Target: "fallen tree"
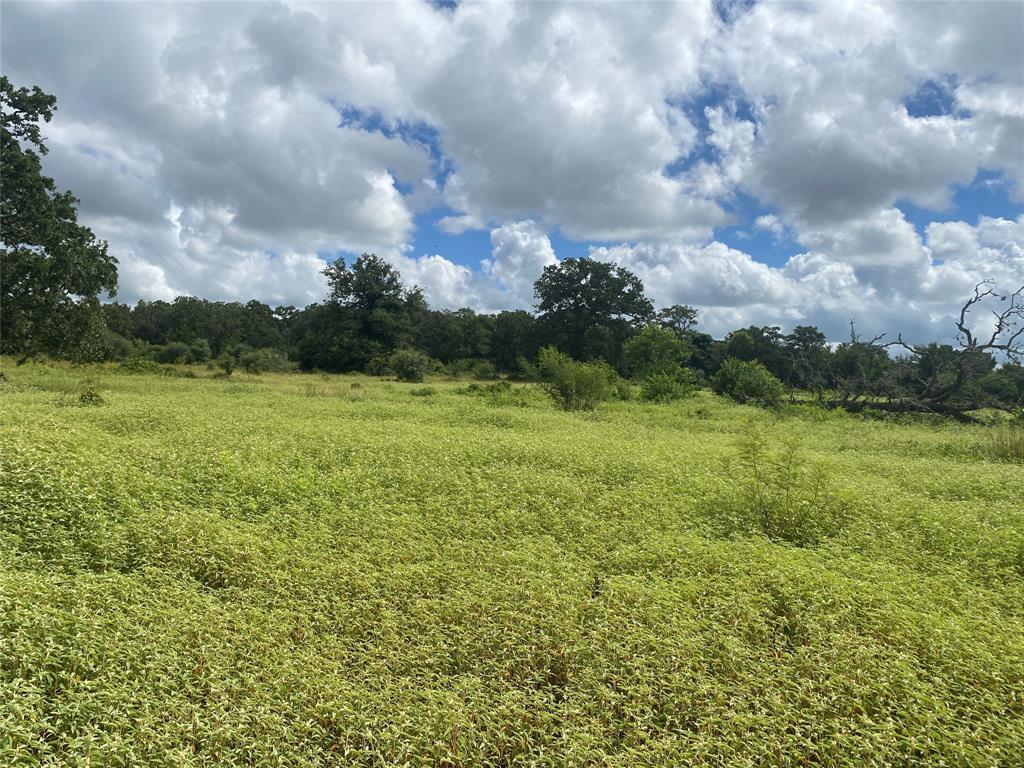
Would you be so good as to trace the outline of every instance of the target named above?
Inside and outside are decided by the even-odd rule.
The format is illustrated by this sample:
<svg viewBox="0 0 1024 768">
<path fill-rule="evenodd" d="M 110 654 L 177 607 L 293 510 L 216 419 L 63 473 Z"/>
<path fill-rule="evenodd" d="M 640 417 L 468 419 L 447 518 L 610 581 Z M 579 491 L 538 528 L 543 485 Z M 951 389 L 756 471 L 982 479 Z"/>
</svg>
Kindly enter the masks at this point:
<svg viewBox="0 0 1024 768">
<path fill-rule="evenodd" d="M 1020 392 L 1015 398 L 995 395 L 984 386 L 986 377 L 991 378 L 998 362 L 1019 366 L 1024 359 L 1024 286 L 1009 294 L 998 291 L 993 281 L 987 280 L 978 284 L 959 310 L 955 345 L 911 345 L 900 334 L 895 340 L 885 341 L 885 333 L 866 341 L 859 339 L 851 323 L 851 340 L 837 348 L 835 356 L 836 397 L 825 402 L 827 406 L 857 412 L 869 409 L 899 413 L 936 413 L 967 421 L 973 420 L 969 412 L 985 408 L 1013 411 L 1024 406 Z M 978 333 L 968 324 L 971 313 L 982 305 L 994 301 L 1003 305 L 998 311 L 992 310 L 993 324 L 990 332 Z M 889 352 L 895 348 L 903 353 L 894 358 Z"/>
</svg>

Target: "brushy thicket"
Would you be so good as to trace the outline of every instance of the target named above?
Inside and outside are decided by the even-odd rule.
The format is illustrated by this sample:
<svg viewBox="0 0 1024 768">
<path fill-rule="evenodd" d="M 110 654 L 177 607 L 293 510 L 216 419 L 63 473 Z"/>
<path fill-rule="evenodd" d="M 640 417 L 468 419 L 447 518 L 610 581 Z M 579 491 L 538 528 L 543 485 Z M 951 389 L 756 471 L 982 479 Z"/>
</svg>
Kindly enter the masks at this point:
<svg viewBox="0 0 1024 768">
<path fill-rule="evenodd" d="M 423 381 L 427 374 L 431 372 L 435 366 L 434 361 L 427 355 L 421 351 L 413 349 L 401 349 L 394 352 L 388 359 L 388 369 L 395 374 L 396 378 L 400 381 L 416 383 Z"/>
<path fill-rule="evenodd" d="M 706 393 L 666 406 L 613 398 L 588 414 L 562 412 L 531 385 L 430 381 L 433 392 L 363 376 L 195 372 L 199 378 L 120 374 L 109 368 L 5 364 L 0 391 L 0 765 L 289 766 L 909 766 L 1018 766 L 1024 749 L 1024 475 L 1019 464 L 987 454 L 990 427 L 865 420 L 834 411 L 799 416 L 740 407 Z M 103 395 L 96 405 L 69 408 L 90 386 Z"/>
<path fill-rule="evenodd" d="M 784 387 L 781 381 L 776 377 L 760 362 L 739 360 L 735 358 L 727 358 L 719 370 L 712 378 L 712 389 L 718 394 L 727 396 L 740 403 L 756 403 L 762 405 L 773 405 L 782 400 L 784 393 Z"/>
<path fill-rule="evenodd" d="M 690 397 L 697 391 L 697 385 L 696 376 L 691 369 L 679 367 L 674 371 L 664 371 L 652 373 L 645 377 L 641 385 L 641 396 L 644 401 L 667 403 Z"/>
<path fill-rule="evenodd" d="M 600 403 L 608 399 L 613 391 L 613 384 L 618 378 L 613 369 L 605 362 L 584 362 L 578 361 L 552 347 L 546 347 L 539 352 L 537 366 L 543 388 L 559 408 L 569 411 L 592 410 Z"/>
</svg>

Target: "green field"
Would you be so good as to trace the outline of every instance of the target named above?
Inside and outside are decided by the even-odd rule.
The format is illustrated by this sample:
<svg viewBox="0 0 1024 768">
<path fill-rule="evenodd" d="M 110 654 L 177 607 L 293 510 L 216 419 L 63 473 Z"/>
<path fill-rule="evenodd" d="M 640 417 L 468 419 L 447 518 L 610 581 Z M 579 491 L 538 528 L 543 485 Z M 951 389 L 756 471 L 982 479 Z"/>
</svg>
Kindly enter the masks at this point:
<svg viewBox="0 0 1024 768">
<path fill-rule="evenodd" d="M 560 412 L 528 384 L 505 391 L 444 380 L 414 386 L 355 376 L 281 375 L 184 378 L 7 362 L 0 393 L 0 765 L 307 766 L 1024 765 L 1024 466 L 990 451 L 990 429 L 946 423 L 896 423 L 800 408 L 781 413 L 734 405 L 708 393 L 670 406 L 613 400 L 589 414 Z"/>
</svg>

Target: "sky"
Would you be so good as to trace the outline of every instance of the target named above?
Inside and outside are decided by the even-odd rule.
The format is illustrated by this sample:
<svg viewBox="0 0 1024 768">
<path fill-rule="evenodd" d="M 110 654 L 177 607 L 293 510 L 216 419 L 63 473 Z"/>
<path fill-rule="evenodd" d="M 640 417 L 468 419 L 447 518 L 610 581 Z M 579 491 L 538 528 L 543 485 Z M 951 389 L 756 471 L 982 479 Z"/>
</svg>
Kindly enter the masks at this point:
<svg viewBox="0 0 1024 768">
<path fill-rule="evenodd" d="M 58 111 L 46 130 L 45 172 L 80 198 L 80 217 L 120 260 L 118 300 L 130 302 L 188 296 L 303 306 L 325 298 L 324 262 L 372 251 L 386 258 L 438 308 L 531 309 L 533 283 L 548 264 L 582 255 L 613 262 L 638 274 L 657 307 L 682 302 L 699 308 L 699 328 L 717 335 L 748 324 L 819 325 L 833 341 L 848 336 L 851 319 L 865 336 L 884 331 L 915 341 L 949 338 L 953 314 L 982 278 L 1010 290 L 1024 283 L 1024 2 L 780 3 L 725 2 L 339 3 L 25 3 L 4 1 L 0 5 L 0 69 L 18 85 L 38 85 L 58 98 Z"/>
</svg>

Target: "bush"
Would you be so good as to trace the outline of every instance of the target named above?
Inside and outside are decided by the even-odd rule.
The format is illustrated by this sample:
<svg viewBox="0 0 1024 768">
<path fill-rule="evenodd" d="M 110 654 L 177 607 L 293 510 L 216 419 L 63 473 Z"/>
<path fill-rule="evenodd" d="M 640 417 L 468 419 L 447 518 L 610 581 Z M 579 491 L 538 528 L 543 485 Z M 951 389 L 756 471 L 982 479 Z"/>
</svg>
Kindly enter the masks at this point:
<svg viewBox="0 0 1024 768">
<path fill-rule="evenodd" d="M 783 383 L 758 361 L 744 361 L 729 357 L 712 379 L 713 390 L 718 394 L 725 395 L 740 403 L 755 402 L 764 405 L 774 405 L 782 399 L 784 392 Z"/>
<path fill-rule="evenodd" d="M 390 366 L 389 356 L 382 353 L 373 356 L 365 368 L 365 373 L 372 376 L 388 376 L 394 373 Z"/>
<path fill-rule="evenodd" d="M 626 380 L 620 377 L 615 380 L 613 386 L 616 399 L 623 401 L 629 401 L 633 399 L 634 392 L 631 384 Z"/>
<path fill-rule="evenodd" d="M 240 356 L 239 363 L 248 373 L 255 373 L 274 372 L 288 370 L 294 366 L 281 351 L 273 348 L 263 348 L 246 352 Z"/>
<path fill-rule="evenodd" d="M 773 450 L 762 433 L 751 428 L 741 440 L 737 457 L 726 463 L 725 474 L 729 481 L 729 498 L 716 503 L 716 509 L 729 511 L 728 527 L 732 533 L 760 533 L 774 541 L 784 541 L 799 546 L 810 546 L 839 531 L 845 516 L 845 510 L 831 491 L 828 475 L 823 465 L 806 460 L 794 440 L 784 441 L 779 449 Z"/>
<path fill-rule="evenodd" d="M 539 372 L 536 366 L 528 359 L 524 356 L 518 356 L 516 362 L 516 366 L 514 370 L 509 373 L 509 379 L 516 381 L 531 382 L 539 381 Z"/>
<path fill-rule="evenodd" d="M 104 360 L 111 361 L 122 361 L 128 359 L 132 354 L 134 350 L 132 343 L 129 339 L 114 332 L 107 330 L 104 334 L 102 355 Z"/>
<path fill-rule="evenodd" d="M 413 349 L 402 349 L 393 353 L 388 361 L 388 365 L 399 381 L 418 383 L 423 381 L 425 376 L 434 369 L 435 363 L 430 357 L 421 351 Z"/>
<path fill-rule="evenodd" d="M 623 348 L 624 359 L 631 377 L 647 377 L 659 373 L 670 373 L 685 365 L 691 354 L 690 346 L 671 330 L 655 325 L 648 325 L 638 334 L 627 341 Z"/>
<path fill-rule="evenodd" d="M 156 351 L 155 358 L 158 363 L 171 364 L 175 364 L 188 362 L 191 358 L 191 350 L 188 344 L 180 342 L 171 342 Z"/>
<path fill-rule="evenodd" d="M 602 362 L 579 362 L 551 347 L 546 347 L 539 353 L 538 366 L 543 388 L 554 401 L 558 407 L 564 410 L 593 410 L 599 403 L 609 398 L 616 375 L 609 365 Z"/>
<path fill-rule="evenodd" d="M 498 371 L 494 364 L 488 360 L 474 360 L 470 368 L 470 372 L 475 380 L 494 380 L 498 378 Z"/>
<path fill-rule="evenodd" d="M 195 364 L 206 363 L 212 356 L 212 351 L 208 341 L 205 339 L 200 339 L 189 346 L 189 353 L 191 362 Z"/>
<path fill-rule="evenodd" d="M 236 358 L 231 354 L 227 352 L 222 352 L 215 361 L 216 366 L 222 369 L 224 375 L 231 376 L 237 364 Z"/>
<path fill-rule="evenodd" d="M 167 372 L 160 365 L 151 359 L 139 357 L 132 357 L 118 364 L 117 370 L 119 373 L 130 374 L 164 374 Z"/>
<path fill-rule="evenodd" d="M 658 372 L 650 374 L 644 379 L 641 388 L 641 396 L 645 401 L 649 401 L 666 403 L 692 396 L 697 391 L 696 376 L 689 368 L 680 368 L 674 372 Z"/>
</svg>

